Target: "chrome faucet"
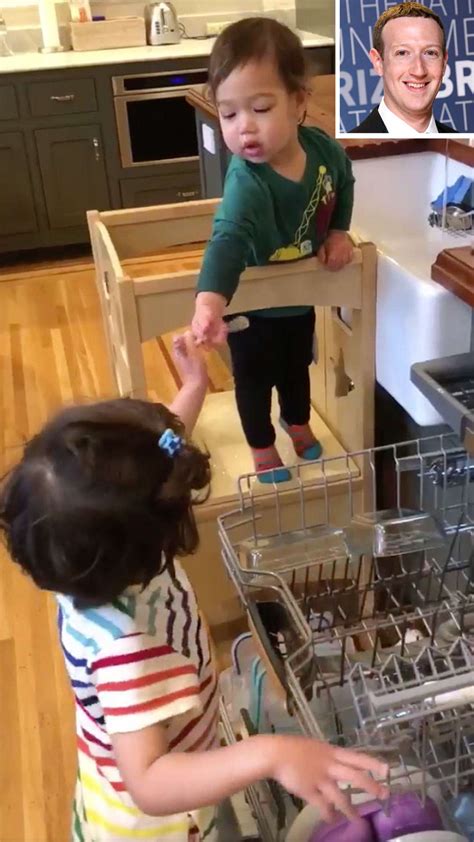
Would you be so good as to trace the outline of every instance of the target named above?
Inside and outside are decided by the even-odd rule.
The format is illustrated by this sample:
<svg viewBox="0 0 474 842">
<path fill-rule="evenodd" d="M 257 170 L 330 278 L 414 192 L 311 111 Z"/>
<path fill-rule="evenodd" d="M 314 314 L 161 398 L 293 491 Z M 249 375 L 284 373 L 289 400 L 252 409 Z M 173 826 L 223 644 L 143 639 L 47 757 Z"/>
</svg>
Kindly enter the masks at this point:
<svg viewBox="0 0 474 842">
<path fill-rule="evenodd" d="M 445 209 L 445 213 L 438 211 L 432 211 L 428 217 L 428 221 L 431 227 L 439 227 L 462 234 L 470 231 L 474 229 L 474 210 L 464 211 L 460 207 L 453 205 L 448 205 Z"/>
</svg>

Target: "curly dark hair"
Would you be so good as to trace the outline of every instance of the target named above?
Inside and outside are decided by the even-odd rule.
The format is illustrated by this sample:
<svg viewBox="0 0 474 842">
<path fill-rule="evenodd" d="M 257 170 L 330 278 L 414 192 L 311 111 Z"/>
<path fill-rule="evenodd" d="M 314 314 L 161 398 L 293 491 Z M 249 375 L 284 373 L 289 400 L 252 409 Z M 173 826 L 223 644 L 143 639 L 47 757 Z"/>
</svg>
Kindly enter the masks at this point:
<svg viewBox="0 0 474 842">
<path fill-rule="evenodd" d="M 219 86 L 231 74 L 234 69 L 254 60 L 258 61 L 269 56 L 274 60 L 280 77 L 288 92 L 295 93 L 307 87 L 309 73 L 303 46 L 298 36 L 287 27 L 274 19 L 262 17 L 252 17 L 240 20 L 226 27 L 217 38 L 210 57 L 208 80 L 209 89 L 214 100 Z"/>
<path fill-rule="evenodd" d="M 63 409 L 27 444 L 21 461 L 4 479 L 0 492 L 0 528 L 5 534 L 9 554 L 33 580 L 39 588 L 72 596 L 78 609 L 110 603 L 132 584 L 147 585 L 153 577 L 172 564 L 175 556 L 192 553 L 198 547 L 198 534 L 192 506 L 208 497 L 210 477 L 209 456 L 184 439 L 184 429 L 181 421 L 163 405 L 125 398 Z M 158 445 L 158 440 L 167 427 L 183 437 L 183 447 L 173 458 Z"/>
<path fill-rule="evenodd" d="M 383 29 L 390 20 L 407 17 L 413 18 L 418 17 L 433 19 L 437 23 L 441 30 L 442 34 L 442 44 L 443 54 L 446 50 L 446 39 L 444 27 L 441 18 L 428 7 L 419 2 L 412 2 L 412 0 L 407 0 L 406 2 L 402 2 L 395 6 L 387 9 L 380 16 L 376 22 L 373 29 L 373 46 L 382 57 L 384 48 L 383 39 Z"/>
</svg>

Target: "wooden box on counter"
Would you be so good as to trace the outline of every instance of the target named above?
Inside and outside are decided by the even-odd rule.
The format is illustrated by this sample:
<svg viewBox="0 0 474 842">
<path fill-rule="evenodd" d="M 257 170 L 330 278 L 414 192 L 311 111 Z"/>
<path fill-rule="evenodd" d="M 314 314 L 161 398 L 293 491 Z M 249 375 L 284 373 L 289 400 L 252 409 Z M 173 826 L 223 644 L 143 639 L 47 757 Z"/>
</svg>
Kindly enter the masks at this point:
<svg viewBox="0 0 474 842">
<path fill-rule="evenodd" d="M 127 47 L 142 46 L 146 45 L 146 35 L 144 18 L 132 16 L 100 21 L 72 22 L 70 26 L 72 48 L 76 51 L 98 50 Z"/>
</svg>

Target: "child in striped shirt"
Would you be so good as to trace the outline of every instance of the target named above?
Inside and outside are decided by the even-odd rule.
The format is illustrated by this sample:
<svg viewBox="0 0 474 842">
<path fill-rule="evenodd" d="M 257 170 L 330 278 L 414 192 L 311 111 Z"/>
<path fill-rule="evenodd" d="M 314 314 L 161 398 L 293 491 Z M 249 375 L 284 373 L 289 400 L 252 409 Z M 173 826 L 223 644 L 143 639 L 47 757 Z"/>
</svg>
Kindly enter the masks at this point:
<svg viewBox="0 0 474 842">
<path fill-rule="evenodd" d="M 210 842 L 216 838 L 214 805 L 261 778 L 272 778 L 303 799 L 318 806 L 326 818 L 337 808 L 351 815 L 350 804 L 338 786 L 338 781 L 361 787 L 376 797 L 384 795 L 384 788 L 367 774 L 384 775 L 386 766 L 371 758 L 302 737 L 259 735 L 227 748 L 217 746 L 218 684 L 208 636 L 190 584 L 176 557 L 195 551 L 199 540 L 192 506 L 207 493 L 210 478 L 209 457 L 197 449 L 188 438 L 201 407 L 207 384 L 206 367 L 189 334 L 175 340 L 174 356 L 184 384 L 171 407 L 126 398 L 61 410 L 26 447 L 21 463 L 9 475 L 0 494 L 0 520 L 11 556 L 40 588 L 57 593 L 59 634 L 75 699 L 78 755 L 78 774 L 73 813 L 72 838 L 75 842 L 159 842 Z"/>
</svg>

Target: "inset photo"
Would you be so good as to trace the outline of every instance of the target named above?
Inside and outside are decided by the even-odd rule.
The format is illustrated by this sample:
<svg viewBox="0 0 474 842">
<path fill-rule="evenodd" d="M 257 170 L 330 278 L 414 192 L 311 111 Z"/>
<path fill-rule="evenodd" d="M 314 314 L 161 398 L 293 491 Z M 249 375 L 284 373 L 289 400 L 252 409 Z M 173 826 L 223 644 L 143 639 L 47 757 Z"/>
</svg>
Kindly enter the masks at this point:
<svg viewBox="0 0 474 842">
<path fill-rule="evenodd" d="M 388 134 L 395 138 L 416 137 L 441 134 L 474 135 L 474 0 L 427 0 L 423 3 L 410 1 L 396 3 L 391 0 L 336 0 L 338 14 L 337 43 L 339 48 L 340 64 L 337 74 L 337 137 L 353 134 L 364 137 Z"/>
</svg>

